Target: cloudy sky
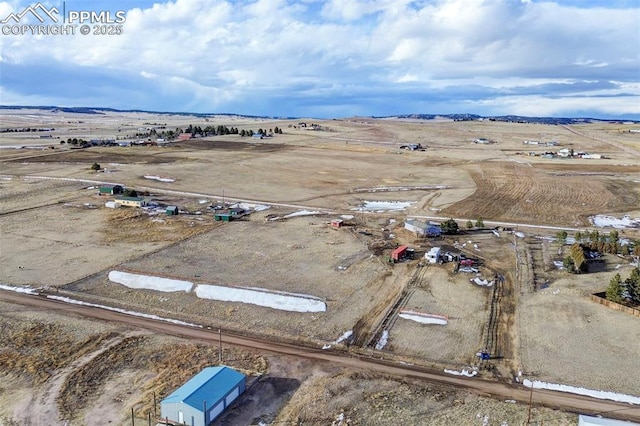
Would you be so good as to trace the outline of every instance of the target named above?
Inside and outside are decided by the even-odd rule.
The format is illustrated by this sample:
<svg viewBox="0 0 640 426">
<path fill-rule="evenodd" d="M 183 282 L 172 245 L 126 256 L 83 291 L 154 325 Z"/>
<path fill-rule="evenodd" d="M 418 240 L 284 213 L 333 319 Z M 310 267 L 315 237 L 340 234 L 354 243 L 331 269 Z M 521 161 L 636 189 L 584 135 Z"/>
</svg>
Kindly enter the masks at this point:
<svg viewBox="0 0 640 426">
<path fill-rule="evenodd" d="M 161 111 L 235 113 L 253 115 L 335 118 L 358 115 L 377 116 L 416 113 L 474 113 L 484 115 L 568 116 L 640 119 L 640 0 L 238 0 L 66 0 L 42 0 L 44 6 L 62 11 L 127 12 L 121 35 L 70 35 L 11 34 L 19 25 L 40 23 L 29 15 L 0 24 L 0 105 L 94 106 Z M 38 2 L 17 0 L 0 2 L 0 21 Z"/>
</svg>

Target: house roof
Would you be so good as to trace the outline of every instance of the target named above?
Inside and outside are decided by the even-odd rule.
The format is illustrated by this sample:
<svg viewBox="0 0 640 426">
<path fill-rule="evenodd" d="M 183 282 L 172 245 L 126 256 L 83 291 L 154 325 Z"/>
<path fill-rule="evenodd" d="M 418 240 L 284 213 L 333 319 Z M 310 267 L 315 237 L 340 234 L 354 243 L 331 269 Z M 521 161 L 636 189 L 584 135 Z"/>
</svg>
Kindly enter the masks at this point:
<svg viewBox="0 0 640 426">
<path fill-rule="evenodd" d="M 245 379 L 244 375 L 226 366 L 218 366 L 216 367 L 208 367 L 204 369 L 164 399 L 162 403 L 183 403 L 203 412 L 203 403 L 206 402 L 207 410 L 220 400 L 239 383 Z"/>
<path fill-rule="evenodd" d="M 587 415 L 579 415 L 579 426 L 629 426 L 638 425 L 637 423 L 633 423 L 617 420 L 606 418 L 586 416 Z"/>
<path fill-rule="evenodd" d="M 405 223 L 415 227 L 420 228 L 424 230 L 428 229 L 430 225 L 424 222 L 414 219 L 407 219 L 405 222 Z"/>
<path fill-rule="evenodd" d="M 144 198 L 142 197 L 137 197 L 123 196 L 119 196 L 115 198 L 117 199 L 116 200 L 136 201 L 144 201 Z"/>
</svg>

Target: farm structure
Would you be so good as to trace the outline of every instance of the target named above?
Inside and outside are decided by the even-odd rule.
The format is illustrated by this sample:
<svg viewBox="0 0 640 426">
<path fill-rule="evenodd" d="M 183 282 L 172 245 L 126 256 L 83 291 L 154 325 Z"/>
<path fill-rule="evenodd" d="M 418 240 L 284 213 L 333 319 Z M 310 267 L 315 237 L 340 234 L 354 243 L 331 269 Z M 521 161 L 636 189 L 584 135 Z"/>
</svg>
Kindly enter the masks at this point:
<svg viewBox="0 0 640 426">
<path fill-rule="evenodd" d="M 160 402 L 162 419 L 181 424 L 187 424 L 193 426 L 207 426 L 214 420 L 236 399 L 245 391 L 246 379 L 244 375 L 227 366 L 219 366 L 217 367 L 208 367 L 204 369 Z"/>
<path fill-rule="evenodd" d="M 431 263 L 436 263 L 440 261 L 441 252 L 441 248 L 439 247 L 434 247 L 430 249 L 430 251 L 425 254 L 425 258 Z"/>
<path fill-rule="evenodd" d="M 115 195 L 122 194 L 124 190 L 123 186 L 115 184 L 104 184 L 99 186 L 99 195 Z"/>
<path fill-rule="evenodd" d="M 404 228 L 416 234 L 416 236 L 426 237 L 433 236 L 441 236 L 441 227 L 437 226 L 430 223 L 426 223 L 415 219 L 406 219 Z"/>
<path fill-rule="evenodd" d="M 165 211 L 166 215 L 171 216 L 178 215 L 179 213 L 178 207 L 176 206 L 167 206 Z"/>
<path fill-rule="evenodd" d="M 407 259 L 412 259 L 415 253 L 415 250 L 405 245 L 402 245 L 393 250 L 391 254 L 391 259 L 394 263 L 396 262 L 400 262 Z"/>
<path fill-rule="evenodd" d="M 233 208 L 215 213 L 214 216 L 215 221 L 220 221 L 229 222 L 235 219 L 239 218 L 243 216 L 247 213 L 244 209 L 240 208 Z"/>
<path fill-rule="evenodd" d="M 140 197 L 118 196 L 120 197 L 116 197 L 115 202 L 123 206 L 139 207 L 143 207 L 147 205 L 147 201 L 144 198 Z"/>
<path fill-rule="evenodd" d="M 339 228 L 343 226 L 343 220 L 339 219 L 335 219 L 331 221 L 331 226 L 334 228 Z"/>
</svg>

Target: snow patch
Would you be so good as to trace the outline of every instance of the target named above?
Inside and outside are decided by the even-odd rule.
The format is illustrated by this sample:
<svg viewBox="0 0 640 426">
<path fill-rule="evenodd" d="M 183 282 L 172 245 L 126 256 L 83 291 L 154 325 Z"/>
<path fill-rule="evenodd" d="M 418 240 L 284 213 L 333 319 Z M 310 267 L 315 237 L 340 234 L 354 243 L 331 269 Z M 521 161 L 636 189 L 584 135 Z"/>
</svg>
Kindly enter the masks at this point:
<svg viewBox="0 0 640 426">
<path fill-rule="evenodd" d="M 351 210 L 377 211 L 375 212 L 392 211 L 399 211 L 404 210 L 414 204 L 414 202 L 390 201 L 364 201 L 363 205 L 360 207 Z"/>
<path fill-rule="evenodd" d="M 479 277 L 474 278 L 469 280 L 480 286 L 490 287 L 493 286 L 493 281 L 488 281 L 490 280 L 484 279 L 484 280 Z"/>
<path fill-rule="evenodd" d="M 179 291 L 190 292 L 193 286 L 193 282 L 142 275 L 118 271 L 113 271 L 109 272 L 109 279 L 114 282 L 124 285 L 130 288 L 139 289 L 146 289 L 164 292 L 174 292 Z"/>
<path fill-rule="evenodd" d="M 468 369 L 462 369 L 461 371 L 446 369 L 444 369 L 444 372 L 448 374 L 460 376 L 472 377 L 478 374 L 477 371 L 471 369 L 467 370 Z"/>
<path fill-rule="evenodd" d="M 545 389 L 562 392 L 570 393 L 587 396 L 599 399 L 605 399 L 637 405 L 640 405 L 640 397 L 624 394 L 607 391 L 594 390 L 585 388 L 559 384 L 548 383 L 535 380 L 533 381 L 526 379 L 522 382 L 525 387 L 536 389 Z"/>
<path fill-rule="evenodd" d="M 19 293 L 37 295 L 38 293 L 36 289 L 34 289 L 27 287 L 19 287 L 1 284 L 0 285 L 0 289 Z"/>
<path fill-rule="evenodd" d="M 147 179 L 154 180 L 162 182 L 175 182 L 175 179 L 152 175 L 144 175 L 144 178 Z"/>
<path fill-rule="evenodd" d="M 378 350 L 382 350 L 386 345 L 388 341 L 389 335 L 389 334 L 388 330 L 383 330 L 382 336 L 381 337 L 375 346 L 375 349 Z"/>
<path fill-rule="evenodd" d="M 195 290 L 196 295 L 201 298 L 214 300 L 246 303 L 281 310 L 296 312 L 322 312 L 326 311 L 326 306 L 325 302 L 312 296 L 277 292 L 279 293 L 269 292 L 262 289 L 238 288 L 202 284 L 197 286 Z"/>
<path fill-rule="evenodd" d="M 48 295 L 47 298 L 72 304 L 93 307 L 125 314 L 138 317 L 162 321 L 180 325 L 184 325 L 192 327 L 202 328 L 202 325 L 195 324 L 173 319 L 161 317 L 154 315 L 131 311 L 113 307 L 80 301 L 66 297 Z"/>
<path fill-rule="evenodd" d="M 398 316 L 404 319 L 410 320 L 424 324 L 430 324 L 445 325 L 448 323 L 448 319 L 443 316 L 423 313 L 411 311 L 406 311 L 402 310 Z"/>
<path fill-rule="evenodd" d="M 615 217 L 611 216 L 601 215 L 598 215 L 590 217 L 591 222 L 597 227 L 611 227 L 619 229 L 630 228 L 640 228 L 640 218 L 632 219 L 630 216 L 626 215 L 619 219 Z"/>
</svg>

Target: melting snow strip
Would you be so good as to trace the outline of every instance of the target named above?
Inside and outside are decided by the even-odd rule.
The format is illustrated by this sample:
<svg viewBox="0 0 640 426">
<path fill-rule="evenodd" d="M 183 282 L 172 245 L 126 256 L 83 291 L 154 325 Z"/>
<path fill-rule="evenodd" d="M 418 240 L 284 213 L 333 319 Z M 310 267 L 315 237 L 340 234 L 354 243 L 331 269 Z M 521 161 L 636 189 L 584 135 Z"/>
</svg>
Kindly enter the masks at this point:
<svg viewBox="0 0 640 426">
<path fill-rule="evenodd" d="M 525 387 L 536 389 L 545 389 L 581 395 L 587 396 L 600 399 L 605 399 L 637 405 L 640 405 L 640 397 L 624 394 L 607 391 L 594 390 L 585 388 L 559 384 L 548 383 L 535 380 L 533 381 L 526 379 L 522 382 Z"/>
</svg>

